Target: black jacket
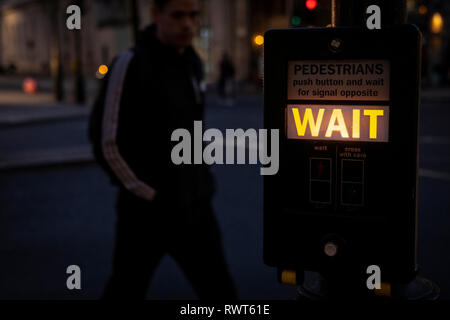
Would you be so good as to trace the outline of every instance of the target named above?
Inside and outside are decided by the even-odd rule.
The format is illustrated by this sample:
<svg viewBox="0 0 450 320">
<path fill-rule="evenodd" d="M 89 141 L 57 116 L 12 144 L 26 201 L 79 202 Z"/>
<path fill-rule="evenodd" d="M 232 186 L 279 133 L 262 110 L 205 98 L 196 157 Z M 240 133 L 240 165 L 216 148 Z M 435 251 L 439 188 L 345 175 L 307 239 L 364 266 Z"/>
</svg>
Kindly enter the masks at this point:
<svg viewBox="0 0 450 320">
<path fill-rule="evenodd" d="M 188 46 L 182 55 L 173 48 L 162 44 L 156 37 L 156 26 L 150 26 L 140 34 L 136 47 L 131 50 L 132 56 L 128 64 L 121 89 L 121 95 L 114 91 L 109 93 L 108 86 L 114 87 L 119 82 L 115 68 L 120 69 L 120 58 L 116 57 L 105 79 L 92 111 L 89 131 L 94 153 L 97 160 L 111 178 L 113 183 L 127 189 L 123 182 L 105 158 L 104 140 L 105 132 L 105 106 L 110 94 L 120 96 L 120 102 L 115 139 L 120 155 L 137 178 L 157 191 L 159 197 L 178 207 L 186 207 L 191 205 L 193 201 L 210 198 L 214 192 L 214 181 L 207 165 L 174 165 L 171 160 L 171 151 L 176 142 L 171 141 L 172 132 L 178 128 L 189 129 L 193 140 L 193 120 L 203 120 L 204 94 L 200 89 L 203 78 L 202 63 L 193 48 Z"/>
</svg>

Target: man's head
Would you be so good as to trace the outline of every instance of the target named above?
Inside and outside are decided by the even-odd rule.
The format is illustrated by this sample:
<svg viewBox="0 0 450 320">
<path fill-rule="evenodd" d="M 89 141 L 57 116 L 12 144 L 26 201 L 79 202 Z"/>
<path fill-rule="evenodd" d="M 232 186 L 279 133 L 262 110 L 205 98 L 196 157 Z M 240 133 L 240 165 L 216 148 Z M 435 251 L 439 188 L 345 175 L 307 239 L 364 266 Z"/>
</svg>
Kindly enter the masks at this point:
<svg viewBox="0 0 450 320">
<path fill-rule="evenodd" d="M 160 41 L 166 44 L 174 47 L 179 51 L 183 51 L 187 46 L 191 45 L 192 41 L 197 29 L 200 10 L 200 4 L 199 0 L 154 0 L 154 7 L 152 12 L 154 21 L 157 27 L 157 36 Z"/>
</svg>

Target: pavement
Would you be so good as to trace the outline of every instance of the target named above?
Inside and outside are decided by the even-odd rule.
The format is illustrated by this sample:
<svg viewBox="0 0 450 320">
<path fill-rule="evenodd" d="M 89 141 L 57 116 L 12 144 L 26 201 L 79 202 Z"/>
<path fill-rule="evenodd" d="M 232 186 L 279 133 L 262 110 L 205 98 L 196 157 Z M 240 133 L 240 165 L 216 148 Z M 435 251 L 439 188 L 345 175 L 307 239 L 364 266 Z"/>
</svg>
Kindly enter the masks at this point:
<svg viewBox="0 0 450 320">
<path fill-rule="evenodd" d="M 87 120 L 91 111 L 91 105 L 88 104 L 82 105 L 55 102 L 53 97 L 50 93 L 26 94 L 16 90 L 2 90 L 0 93 L 0 129 L 64 121 Z M 29 167 L 36 167 L 50 165 L 93 161 L 93 156 L 90 147 L 86 145 L 77 147 L 63 147 L 56 149 L 49 150 L 45 148 L 41 150 L 37 150 L 4 154 L 0 155 L 0 170 L 17 169 Z M 423 90 L 421 95 L 422 101 L 422 109 L 425 104 L 427 108 L 433 107 L 433 103 L 446 104 L 450 105 L 450 90 L 447 88 L 434 88 Z M 446 136 L 440 137 L 422 135 L 419 140 L 419 144 L 433 145 L 450 146 L 450 137 Z M 439 176 L 439 178 L 446 180 L 450 180 L 450 174 L 438 174 L 434 171 L 429 169 L 420 169 L 419 174 L 432 177 Z M 220 100 L 216 95 L 210 94 L 209 99 L 211 103 L 215 103 Z M 3 83 L 0 77 L 0 86 Z"/>
<path fill-rule="evenodd" d="M 67 121 L 87 121 L 91 112 L 92 104 L 76 104 L 55 102 L 51 93 L 25 94 L 16 90 L 2 90 L 0 93 L 0 129 L 7 129 Z M 26 168 L 29 167 L 40 167 L 48 165 L 82 163 L 94 160 L 90 147 L 86 146 L 70 147 L 63 146 L 59 148 L 50 150 L 46 147 L 40 150 L 13 151 L 12 153 L 5 154 L 0 153 L 0 171 L 5 170 Z M 214 104 L 221 103 L 219 98 L 214 94 L 209 94 L 209 101 Z M 254 94 L 247 95 L 247 99 L 251 100 L 258 96 Z M 230 107 L 229 103 L 224 103 L 224 107 Z"/>
<path fill-rule="evenodd" d="M 80 118 L 84 119 L 88 117 L 92 107 L 85 105 L 61 104 L 54 103 L 52 104 L 45 104 L 29 105 L 24 106 L 22 105 L 0 105 L 0 128 L 3 128 L 11 126 L 17 126 L 47 122 L 57 121 L 69 119 Z"/>
<path fill-rule="evenodd" d="M 442 87 L 438 88 L 424 88 L 421 92 L 421 99 L 422 103 L 426 103 L 430 101 L 437 102 L 450 102 L 450 88 L 446 87 L 440 88 Z"/>
<path fill-rule="evenodd" d="M 0 93 L 0 130 L 4 130 L 23 127 L 37 126 L 47 123 L 62 123 L 65 121 L 87 121 L 91 111 L 91 105 L 81 105 L 55 102 L 51 93 L 25 94 L 16 90 L 2 90 Z M 46 147 L 41 149 L 10 150 L 13 152 L 5 152 L 5 148 L 0 154 L 0 170 L 6 170 L 56 165 L 63 164 L 70 164 L 88 162 L 92 162 L 93 158 L 90 147 L 87 143 L 85 146 L 64 146 L 50 149 Z"/>
</svg>

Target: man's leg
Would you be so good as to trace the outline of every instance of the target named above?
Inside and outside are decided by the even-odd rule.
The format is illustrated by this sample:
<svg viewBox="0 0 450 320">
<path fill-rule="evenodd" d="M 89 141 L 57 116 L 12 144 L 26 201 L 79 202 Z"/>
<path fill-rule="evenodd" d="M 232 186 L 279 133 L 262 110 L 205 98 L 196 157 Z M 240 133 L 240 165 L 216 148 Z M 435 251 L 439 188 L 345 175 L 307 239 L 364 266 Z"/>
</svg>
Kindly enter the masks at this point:
<svg viewBox="0 0 450 320">
<path fill-rule="evenodd" d="M 157 217 L 158 215 L 156 206 L 127 193 L 124 190 L 118 193 L 117 210 L 118 216 L 116 226 L 116 235 L 113 262 L 113 270 L 112 275 L 105 289 L 104 296 L 105 299 L 114 299 L 118 298 L 131 299 L 145 299 L 149 283 L 154 272 L 164 253 L 164 249 L 162 243 L 158 237 L 159 231 Z"/>
<path fill-rule="evenodd" d="M 228 269 L 222 245 L 220 229 L 212 208 L 210 202 L 201 204 L 188 222 L 177 227 L 176 234 L 176 242 L 170 243 L 169 252 L 180 266 L 189 280 L 199 299 L 206 300 L 226 299 L 233 300 L 237 299 L 237 295 L 235 286 Z M 179 215 L 183 215 L 182 211 Z"/>
</svg>

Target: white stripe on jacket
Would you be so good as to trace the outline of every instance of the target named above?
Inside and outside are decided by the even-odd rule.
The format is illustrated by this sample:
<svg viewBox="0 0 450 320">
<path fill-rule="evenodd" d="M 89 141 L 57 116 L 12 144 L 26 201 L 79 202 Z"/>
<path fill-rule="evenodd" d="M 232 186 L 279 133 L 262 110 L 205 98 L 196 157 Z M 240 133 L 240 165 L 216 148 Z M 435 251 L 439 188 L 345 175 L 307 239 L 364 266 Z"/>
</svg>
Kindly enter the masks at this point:
<svg viewBox="0 0 450 320">
<path fill-rule="evenodd" d="M 122 91 L 126 73 L 130 62 L 133 57 L 133 52 L 127 51 L 119 56 L 111 71 L 111 74 L 107 88 L 102 125 L 102 151 L 106 161 L 116 176 L 126 189 L 138 196 L 147 200 L 153 200 L 156 194 L 156 190 L 139 180 L 120 154 L 116 141 L 118 124 L 118 120 Z"/>
</svg>

